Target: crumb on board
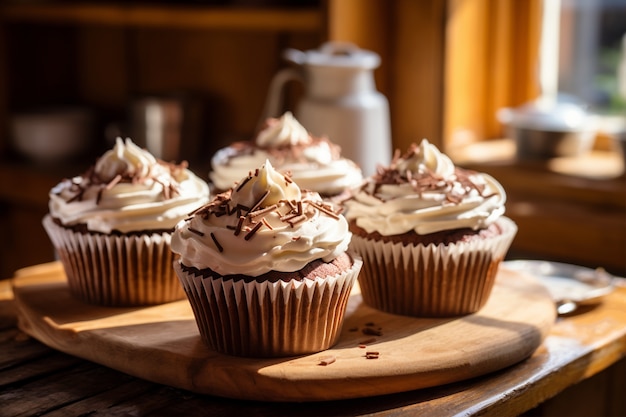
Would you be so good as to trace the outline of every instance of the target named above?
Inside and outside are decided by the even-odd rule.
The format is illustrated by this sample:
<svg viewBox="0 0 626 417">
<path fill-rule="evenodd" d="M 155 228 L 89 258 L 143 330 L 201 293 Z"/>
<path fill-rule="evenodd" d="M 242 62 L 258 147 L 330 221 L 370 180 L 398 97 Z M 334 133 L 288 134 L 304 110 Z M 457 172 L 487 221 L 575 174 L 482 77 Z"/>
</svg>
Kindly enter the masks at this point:
<svg viewBox="0 0 626 417">
<path fill-rule="evenodd" d="M 378 359 L 380 355 L 380 353 L 376 351 L 367 351 L 365 354 L 365 358 L 368 359 Z"/>
<path fill-rule="evenodd" d="M 324 356 L 319 359 L 318 365 L 322 366 L 326 366 L 331 364 L 335 362 L 336 361 L 336 357 L 332 355 L 327 355 L 329 356 Z"/>
</svg>

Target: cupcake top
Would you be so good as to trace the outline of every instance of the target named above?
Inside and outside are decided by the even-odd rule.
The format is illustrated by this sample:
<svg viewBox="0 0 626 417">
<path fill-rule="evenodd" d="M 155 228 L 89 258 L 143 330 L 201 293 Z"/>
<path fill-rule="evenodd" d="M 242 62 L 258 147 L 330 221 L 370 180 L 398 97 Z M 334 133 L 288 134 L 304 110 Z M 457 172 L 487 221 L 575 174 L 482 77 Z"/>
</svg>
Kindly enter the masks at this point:
<svg viewBox="0 0 626 417">
<path fill-rule="evenodd" d="M 436 232 L 469 228 L 475 230 L 486 228 L 497 220 L 505 211 L 506 194 L 502 186 L 491 176 L 455 167 L 450 158 L 443 154 L 425 139 L 419 145 L 413 144 L 403 156 L 396 153 L 389 167 L 379 167 L 377 173 L 367 179 L 362 187 L 354 190 L 350 198 L 344 202 L 347 218 L 369 233 L 377 232 L 384 236 L 398 235 L 413 231 L 418 234 L 424 235 Z"/>
<path fill-rule="evenodd" d="M 157 159 L 147 151 L 139 147 L 129 139 L 124 140 L 117 138 L 114 148 L 104 153 L 84 174 L 63 180 L 50 191 L 49 211 L 51 216 L 57 219 L 65 226 L 85 225 L 89 231 L 107 234 L 116 231 L 123 233 L 171 229 L 190 212 L 207 202 L 209 198 L 209 188 L 207 183 L 199 178 L 188 169 L 186 162 L 179 164 L 167 163 Z"/>
<path fill-rule="evenodd" d="M 256 277 L 271 271 L 289 272 L 298 271 L 314 260 L 331 261 L 346 251 L 351 238 L 346 219 L 328 202 L 322 200 L 318 193 L 303 190 L 287 176 L 276 171 L 268 160 L 263 165 L 246 176 L 229 191 L 215 196 L 213 200 L 193 213 L 190 217 L 177 225 L 171 244 L 173 252 L 180 254 L 183 265 L 203 270 L 207 268 L 221 275 L 243 275 Z"/>
<path fill-rule="evenodd" d="M 218 151 L 211 160 L 212 170 L 209 177 L 218 190 L 228 190 L 247 173 L 250 167 L 260 166 L 267 158 L 278 171 L 287 173 L 301 188 L 315 191 L 325 196 L 337 195 L 347 188 L 360 184 L 362 180 L 362 170 L 352 161 L 341 157 L 339 146 L 330 142 L 326 137 L 314 137 L 296 120 L 289 111 L 279 118 L 269 118 L 262 129 L 257 135 L 254 142 L 236 142 Z"/>
</svg>

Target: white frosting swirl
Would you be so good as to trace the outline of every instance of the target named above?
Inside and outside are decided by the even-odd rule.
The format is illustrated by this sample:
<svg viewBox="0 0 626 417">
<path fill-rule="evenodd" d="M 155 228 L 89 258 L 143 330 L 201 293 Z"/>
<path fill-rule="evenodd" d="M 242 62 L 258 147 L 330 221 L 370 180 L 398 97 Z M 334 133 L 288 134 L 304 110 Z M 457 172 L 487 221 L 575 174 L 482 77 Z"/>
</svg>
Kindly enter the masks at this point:
<svg viewBox="0 0 626 417">
<path fill-rule="evenodd" d="M 209 195 L 208 184 L 189 171 L 184 164 L 174 165 L 159 161 L 147 151 L 138 147 L 129 139 L 117 138 L 115 146 L 99 158 L 91 169 L 83 175 L 64 180 L 52 189 L 50 193 L 49 209 L 51 216 L 58 219 L 66 226 L 85 224 L 89 230 L 108 234 L 115 230 L 125 233 L 136 231 L 171 229 L 191 212 L 208 201 Z"/>
<path fill-rule="evenodd" d="M 107 151 L 96 161 L 95 168 L 95 172 L 103 182 L 108 182 L 114 179 L 118 175 L 128 175 L 132 177 L 143 178 L 148 177 L 157 164 L 156 158 L 147 151 L 139 147 L 128 138 L 124 141 L 118 137 L 113 149 Z M 159 169 L 158 173 L 164 173 L 165 169 Z"/>
<path fill-rule="evenodd" d="M 275 148 L 283 146 L 303 145 L 307 145 L 311 143 L 312 139 L 309 133 L 293 116 L 291 112 L 286 112 L 278 119 L 271 118 L 267 121 L 267 125 L 264 129 L 260 131 L 256 138 L 256 145 L 262 148 L 267 147 L 271 147 Z"/>
<path fill-rule="evenodd" d="M 208 175 L 216 189 L 224 191 L 231 188 L 233 184 L 247 174 L 250 168 L 260 166 L 267 158 L 276 169 L 289 175 L 301 188 L 315 191 L 325 196 L 337 195 L 346 189 L 360 184 L 363 178 L 361 169 L 352 161 L 341 157 L 339 147 L 325 138 L 312 137 L 306 130 L 288 111 L 279 119 L 271 118 L 267 120 L 265 128 L 259 132 L 255 142 L 237 142 L 218 151 L 211 160 L 212 172 Z"/>
<path fill-rule="evenodd" d="M 222 192 L 230 189 L 249 172 L 252 167 L 258 167 L 271 157 L 266 151 L 256 148 L 252 143 L 244 142 L 236 142 L 231 145 L 221 149 L 216 152 L 211 161 L 212 171 L 208 174 L 213 186 L 217 191 Z"/>
<path fill-rule="evenodd" d="M 402 158 L 397 159 L 394 166 L 396 170 L 402 173 L 409 171 L 413 173 L 421 174 L 430 172 L 435 175 L 445 178 L 451 177 L 455 171 L 455 165 L 448 156 L 441 153 L 436 146 L 423 139 L 418 148 L 408 153 Z"/>
<path fill-rule="evenodd" d="M 418 146 L 413 145 L 403 157 L 396 157 L 389 168 L 383 169 L 368 179 L 366 185 L 354 192 L 352 198 L 346 201 L 346 217 L 350 220 L 354 219 L 357 225 L 370 233 L 377 232 L 385 236 L 402 234 L 412 230 L 422 235 L 440 231 L 467 228 L 475 230 L 486 228 L 504 214 L 506 198 L 506 194 L 502 186 L 491 176 L 455 168 L 451 160 L 425 139 Z"/>
<path fill-rule="evenodd" d="M 201 269 L 208 268 L 221 275 L 236 275 L 258 276 L 271 271 L 291 272 L 297 271 L 316 259 L 330 261 L 347 250 L 351 237 L 345 217 L 335 213 L 331 204 L 322 200 L 318 193 L 301 190 L 294 182 L 274 169 L 267 160 L 263 166 L 244 179 L 232 190 L 217 196 L 191 218 L 179 223 L 172 239 L 172 250 L 180 255 L 184 265 Z"/>
</svg>

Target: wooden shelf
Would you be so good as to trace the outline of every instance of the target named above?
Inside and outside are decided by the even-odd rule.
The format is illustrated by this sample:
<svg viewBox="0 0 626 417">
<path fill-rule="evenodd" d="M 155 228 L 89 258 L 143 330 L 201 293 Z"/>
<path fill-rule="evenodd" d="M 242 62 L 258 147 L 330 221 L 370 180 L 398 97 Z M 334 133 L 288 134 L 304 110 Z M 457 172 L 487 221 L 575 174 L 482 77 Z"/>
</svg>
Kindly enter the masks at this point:
<svg viewBox="0 0 626 417">
<path fill-rule="evenodd" d="M 527 257 L 571 263 L 594 268 L 600 266 L 620 276 L 626 276 L 626 262 L 623 257 L 626 252 L 626 179 L 625 175 L 608 179 L 598 179 L 572 176 L 550 171 L 548 163 L 503 162 L 465 164 L 465 167 L 490 174 L 500 181 L 507 193 L 506 214 L 516 222 L 519 229 L 509 254 L 515 257 Z"/>
<path fill-rule="evenodd" d="M 130 5 L 105 3 L 103 4 L 10 4 L 0 5 L 0 19 L 9 22 L 36 22 L 124 26 L 167 27 L 193 29 L 218 29 L 305 32 L 320 31 L 323 27 L 323 13 L 317 8 L 247 8 L 196 6 L 190 5 L 181 6 L 175 5 Z"/>
</svg>

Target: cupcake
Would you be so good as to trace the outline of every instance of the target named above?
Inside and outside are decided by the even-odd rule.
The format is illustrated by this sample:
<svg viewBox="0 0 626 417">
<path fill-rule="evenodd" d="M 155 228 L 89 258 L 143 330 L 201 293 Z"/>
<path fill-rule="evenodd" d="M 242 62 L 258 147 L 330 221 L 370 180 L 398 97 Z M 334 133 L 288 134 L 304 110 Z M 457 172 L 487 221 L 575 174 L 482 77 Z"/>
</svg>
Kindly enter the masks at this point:
<svg viewBox="0 0 626 417">
<path fill-rule="evenodd" d="M 250 168 L 261 166 L 267 158 L 277 171 L 288 174 L 301 188 L 317 192 L 324 198 L 336 197 L 347 189 L 360 184 L 363 178 L 361 169 L 351 160 L 341 157 L 341 148 L 325 137 L 316 137 L 310 134 L 293 116 L 289 111 L 278 118 L 268 118 L 254 140 L 237 142 L 216 152 L 211 161 L 212 170 L 209 175 L 216 193 L 230 189 L 235 182 L 246 176 Z"/>
<path fill-rule="evenodd" d="M 276 357 L 306 354 L 322 351 L 334 345 L 338 340 L 350 292 L 362 265 L 361 259 L 347 252 L 351 236 L 346 219 L 328 202 L 322 200 L 318 193 L 302 190 L 289 177 L 277 172 L 268 160 L 262 166 L 242 179 L 234 188 L 217 196 L 209 203 L 178 224 L 172 240 L 172 250 L 179 255 L 175 268 L 192 307 L 202 340 L 212 349 L 221 353 L 246 357 Z"/>
<path fill-rule="evenodd" d="M 63 265 L 72 294 L 86 303 L 107 306 L 134 306 L 158 304 L 183 299 L 185 295 L 172 267 L 173 257 L 170 248 L 171 236 L 177 223 L 209 200 L 209 185 L 192 173 L 184 163 L 178 165 L 158 160 L 147 151 L 138 147 L 129 139 L 118 138 L 113 148 L 105 153 L 83 174 L 70 179 L 64 179 L 49 192 L 49 213 L 43 218 L 43 224 Z"/>
<path fill-rule="evenodd" d="M 464 315 L 478 311 L 487 302 L 494 284 L 499 263 L 502 261 L 517 231 L 516 224 L 504 216 L 506 195 L 502 186 L 492 176 L 455 167 L 451 160 L 425 139 L 419 145 L 413 144 L 403 156 L 396 152 L 389 167 L 379 167 L 377 173 L 367 179 L 362 187 L 354 190 L 348 200 L 343 202 L 352 235 L 351 249 L 362 257 L 364 263 L 359 282 L 364 302 L 384 312 L 417 317 L 440 317 Z"/>
</svg>

